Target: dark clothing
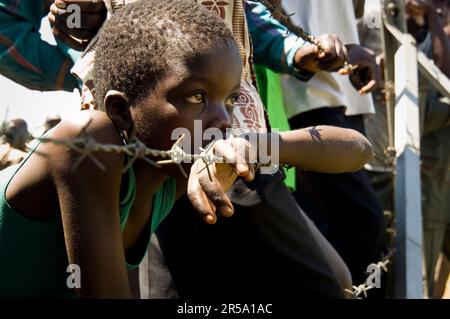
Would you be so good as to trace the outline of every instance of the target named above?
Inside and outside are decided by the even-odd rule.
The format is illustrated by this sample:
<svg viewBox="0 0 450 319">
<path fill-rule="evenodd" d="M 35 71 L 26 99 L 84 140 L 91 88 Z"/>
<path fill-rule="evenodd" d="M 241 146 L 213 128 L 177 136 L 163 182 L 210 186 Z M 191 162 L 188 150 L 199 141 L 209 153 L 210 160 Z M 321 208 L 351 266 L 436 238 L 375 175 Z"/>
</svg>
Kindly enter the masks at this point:
<svg viewBox="0 0 450 319">
<path fill-rule="evenodd" d="M 253 182 L 248 183 L 238 180 L 229 193 L 235 208 L 235 215 L 230 218 L 219 218 L 217 225 L 208 225 L 202 221 L 186 197 L 178 201 L 173 210 L 157 230 L 158 239 L 167 264 L 181 298 L 218 299 L 287 297 L 292 298 L 304 297 L 313 298 L 342 298 L 342 290 L 316 241 L 311 232 L 303 214 L 283 182 L 283 176 L 279 173 L 275 175 L 265 175 L 257 174 Z"/>
<path fill-rule="evenodd" d="M 345 261 L 350 270 L 355 285 L 363 283 L 367 276 L 365 272 L 370 263 L 379 261 L 380 255 L 385 244 L 385 226 L 383 212 L 364 170 L 352 173 L 338 174 L 326 174 L 297 170 L 297 189 L 294 196 L 299 204 Z M 345 109 L 341 108 L 322 108 L 302 113 L 290 119 L 291 128 L 295 129 L 321 125 L 330 125 L 347 128 L 352 128 L 364 134 L 364 128 L 362 116 L 346 117 L 344 113 Z"/>
</svg>

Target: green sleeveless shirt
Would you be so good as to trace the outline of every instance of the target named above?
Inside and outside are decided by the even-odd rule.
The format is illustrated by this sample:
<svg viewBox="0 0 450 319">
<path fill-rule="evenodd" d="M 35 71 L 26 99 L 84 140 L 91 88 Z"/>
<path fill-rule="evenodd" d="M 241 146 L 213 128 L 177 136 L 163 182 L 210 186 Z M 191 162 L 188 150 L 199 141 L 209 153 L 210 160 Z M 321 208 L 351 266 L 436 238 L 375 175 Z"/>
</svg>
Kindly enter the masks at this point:
<svg viewBox="0 0 450 319">
<path fill-rule="evenodd" d="M 6 199 L 6 190 L 11 180 L 39 145 L 39 142 L 20 164 L 8 168 L 0 172 L 0 298 L 40 297 L 45 298 L 75 298 L 74 290 L 68 288 L 66 282 L 70 274 L 67 272 L 68 261 L 64 238 L 63 229 L 60 217 L 52 221 L 46 222 L 37 222 L 23 216 L 14 210 L 8 203 Z M 160 223 L 170 211 L 175 200 L 176 187 L 174 178 L 169 178 L 158 191 L 153 198 L 153 205 L 152 218 L 148 232 L 147 244 L 142 247 L 148 248 L 151 235 Z M 123 231 L 136 194 L 136 182 L 134 172 L 131 167 L 124 175 L 122 180 L 127 190 L 126 195 L 120 200 L 120 218 L 121 227 Z M 142 249 L 137 260 L 127 261 L 127 268 L 132 269 L 138 267 L 148 249 Z"/>
</svg>

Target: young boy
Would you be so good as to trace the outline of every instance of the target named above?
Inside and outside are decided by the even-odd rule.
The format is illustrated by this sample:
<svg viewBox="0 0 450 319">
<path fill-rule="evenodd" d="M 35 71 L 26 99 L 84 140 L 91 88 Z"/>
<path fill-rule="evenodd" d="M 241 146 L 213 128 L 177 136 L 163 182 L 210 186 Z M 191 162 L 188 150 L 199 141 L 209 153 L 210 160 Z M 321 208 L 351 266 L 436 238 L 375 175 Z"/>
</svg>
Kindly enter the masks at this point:
<svg viewBox="0 0 450 319">
<path fill-rule="evenodd" d="M 82 297 L 125 298 L 131 296 L 126 270 L 137 266 L 147 250 L 151 229 L 157 226 L 158 219 L 169 211 L 175 199 L 175 179 L 181 174 L 174 168 L 157 169 L 138 159 L 123 176 L 122 171 L 130 159 L 121 154 L 107 153 L 95 154 L 107 170 L 101 170 L 91 160 L 83 161 L 77 169 L 72 166 L 80 155 L 66 147 L 50 143 L 39 143 L 18 167 L 12 167 L 1 173 L 0 228 L 0 297 L 73 297 L 75 292 L 66 285 L 68 264 L 77 265 L 81 272 L 81 286 L 78 292 Z M 192 129 L 194 119 L 202 119 L 205 129 L 209 127 L 226 128 L 230 126 L 230 112 L 239 94 L 242 67 L 239 51 L 230 32 L 220 19 L 193 3 L 177 0 L 162 2 L 154 0 L 130 5 L 108 23 L 98 46 L 96 67 L 94 71 L 97 90 L 96 99 L 102 111 L 85 111 L 77 118 L 62 122 L 48 133 L 48 138 L 69 140 L 75 138 L 83 128 L 99 143 L 122 144 L 136 137 L 149 147 L 166 150 L 172 146 L 171 133 L 177 127 Z M 128 37 L 130 29 L 139 29 L 139 37 Z M 250 180 L 252 173 L 244 163 L 245 176 Z M 191 176 L 190 180 L 197 183 L 202 191 L 201 180 Z M 121 41 L 109 42 L 111 33 Z M 226 144 L 218 143 L 215 152 Z M 231 209 L 227 208 L 221 213 L 227 215 Z M 217 204 L 213 197 L 209 202 Z"/>
<path fill-rule="evenodd" d="M 253 185 L 238 184 L 230 194 L 230 198 L 237 212 L 234 222 L 226 223 L 220 232 L 208 225 L 193 225 L 197 214 L 188 200 L 179 202 L 178 209 L 172 211 L 170 225 L 180 225 L 179 230 L 174 227 L 165 227 L 159 237 L 165 239 L 161 246 L 178 289 L 183 291 L 183 296 L 194 296 L 192 289 L 201 292 L 195 296 L 214 295 L 245 294 L 277 294 L 281 291 L 293 291 L 289 287 L 295 287 L 298 294 L 331 298 L 342 295 L 342 287 L 351 288 L 348 271 L 342 261 L 296 204 L 283 183 L 281 174 L 257 176 L 256 181 Z M 202 4 L 223 18 L 236 37 L 244 64 L 240 99 L 235 105 L 233 117 L 233 129 L 238 132 L 261 131 L 266 128 L 263 106 L 252 81 L 252 49 L 243 6 L 252 2 L 237 0 L 216 4 L 198 0 Z M 322 171 L 324 164 L 328 166 L 327 172 L 354 170 L 355 166 L 348 166 L 348 159 L 359 161 L 371 152 L 353 153 L 358 147 L 345 150 L 345 143 L 328 153 L 330 145 L 336 146 L 342 136 L 331 135 L 334 128 L 319 128 L 320 140 L 306 130 L 289 133 L 291 143 L 280 143 L 292 154 L 291 159 L 302 168 Z M 277 70 L 288 72 L 305 79 L 313 75 L 293 68 L 293 56 L 303 56 L 295 50 L 296 45 L 309 52 L 307 45 L 301 47 L 302 41 L 295 38 L 289 46 L 285 37 L 286 31 L 275 20 L 270 24 L 253 26 L 253 31 L 258 30 L 260 41 L 254 42 L 259 48 L 255 52 L 273 67 L 278 64 Z M 90 75 L 90 68 L 93 64 L 92 54 L 96 47 L 94 43 L 74 69 L 89 88 L 94 88 Z M 64 27 L 63 12 L 57 18 L 49 16 L 56 26 Z M 56 15 L 58 7 L 64 10 L 69 2 L 62 6 L 59 0 L 52 7 L 52 14 Z M 228 262 L 232 263 L 240 259 L 247 267 L 226 267 Z M 128 1 L 105 1 L 107 6 L 122 5 Z M 234 245 L 230 245 L 229 234 L 233 234 Z M 142 280 L 149 277 L 141 268 Z M 71 31 L 60 27 L 58 34 Z M 185 217 L 194 215 L 192 220 L 184 221 Z M 347 158 L 336 157 L 336 151 Z M 204 232 L 197 237 L 199 228 Z M 212 265 L 205 270 L 203 264 Z M 330 48 L 330 56 L 336 56 Z M 86 10 L 86 16 L 93 17 Z M 214 275 L 221 272 L 220 278 Z M 330 144 L 330 137 L 335 142 Z M 118 40 L 112 37 L 111 42 Z M 331 133 L 325 138 L 326 132 Z"/>
<path fill-rule="evenodd" d="M 73 165 L 79 155 L 63 146 L 42 142 L 20 165 L 2 173 L 1 180 L 3 197 L 0 201 L 0 295 L 6 297 L 29 296 L 73 297 L 73 291 L 66 286 L 67 265 L 77 265 L 81 271 L 81 285 L 78 292 L 84 297 L 131 297 L 125 269 L 136 267 L 147 250 L 151 232 L 170 210 L 175 199 L 175 182 L 181 193 L 186 183 L 175 168 L 157 169 L 138 159 L 123 177 L 121 172 L 129 160 L 122 155 L 107 153 L 95 154 L 107 170 L 101 171 L 92 161 L 83 161 L 75 171 Z M 230 32 L 218 18 L 190 1 L 174 0 L 164 2 L 149 0 L 130 5 L 119 12 L 106 24 L 97 48 L 94 75 L 97 103 L 103 111 L 85 111 L 76 119 L 62 122 L 47 134 L 52 139 L 74 139 L 83 128 L 99 143 L 120 144 L 136 136 L 150 148 L 169 149 L 173 142 L 169 139 L 173 130 L 182 126 L 193 132 L 193 120 L 202 119 L 204 129 L 211 127 L 223 129 L 230 127 L 233 106 L 239 95 L 242 65 L 239 51 Z M 344 164 L 338 170 L 349 170 L 361 167 L 370 157 L 371 147 L 363 137 L 355 132 L 331 128 L 319 127 L 314 130 L 292 132 L 288 135 L 272 136 L 280 139 L 280 157 L 282 162 L 320 170 L 337 170 L 318 159 L 331 155 Z M 230 176 L 230 167 L 226 165 L 211 165 L 213 183 L 205 170 L 197 174 L 202 162 L 197 160 L 190 175 L 188 193 L 192 202 L 208 223 L 215 223 L 217 210 L 224 216 L 233 215 L 233 207 L 224 192 L 239 174 L 248 182 L 255 176 L 252 167 L 241 162 L 231 167 L 238 173 Z M 246 144 L 241 138 L 216 142 L 212 152 L 228 159 L 236 159 L 238 155 L 231 146 Z M 295 155 L 292 150 L 301 147 L 306 151 Z"/>
</svg>

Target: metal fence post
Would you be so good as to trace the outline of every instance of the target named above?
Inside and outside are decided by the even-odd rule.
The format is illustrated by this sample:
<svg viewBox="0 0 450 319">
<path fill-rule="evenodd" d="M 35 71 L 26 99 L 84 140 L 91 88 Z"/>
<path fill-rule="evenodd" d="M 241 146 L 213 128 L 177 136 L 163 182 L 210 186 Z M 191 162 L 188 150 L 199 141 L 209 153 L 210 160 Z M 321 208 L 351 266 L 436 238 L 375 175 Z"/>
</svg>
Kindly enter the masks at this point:
<svg viewBox="0 0 450 319">
<path fill-rule="evenodd" d="M 414 38 L 408 34 L 404 34 L 402 43 L 395 56 L 395 82 L 396 96 L 395 119 L 395 145 L 397 156 L 396 184 L 395 191 L 396 241 L 397 252 L 395 296 L 399 298 L 423 298 L 422 263 L 422 225 L 420 159 L 420 129 L 418 87 L 418 74 L 417 53 Z"/>
<path fill-rule="evenodd" d="M 394 133 L 390 141 L 394 143 L 397 156 L 396 167 L 395 193 L 396 241 L 395 298 L 423 298 L 422 263 L 422 229 L 420 158 L 420 132 L 418 88 L 418 74 L 417 51 L 414 38 L 406 33 L 406 26 L 403 0 L 382 0 L 385 23 L 389 23 L 404 34 L 399 38 L 390 33 L 385 26 L 383 30 L 383 40 L 385 49 L 386 73 L 386 80 L 395 84 L 395 98 L 387 102 L 390 107 L 390 130 Z"/>
</svg>

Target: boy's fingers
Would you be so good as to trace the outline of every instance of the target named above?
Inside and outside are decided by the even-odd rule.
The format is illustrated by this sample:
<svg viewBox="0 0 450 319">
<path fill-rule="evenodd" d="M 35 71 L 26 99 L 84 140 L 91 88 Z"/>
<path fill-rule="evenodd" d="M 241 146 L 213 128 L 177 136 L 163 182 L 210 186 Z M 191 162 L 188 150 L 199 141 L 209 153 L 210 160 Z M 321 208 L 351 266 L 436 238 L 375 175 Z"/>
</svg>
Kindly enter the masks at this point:
<svg viewBox="0 0 450 319">
<path fill-rule="evenodd" d="M 208 173 L 200 175 L 198 180 L 202 190 L 208 199 L 216 207 L 217 207 L 221 214 L 225 217 L 230 217 L 234 212 L 233 206 L 228 198 L 225 193 L 221 185 L 214 176 L 212 182 L 208 174 Z"/>
<path fill-rule="evenodd" d="M 200 184 L 198 181 L 196 174 L 191 174 L 188 181 L 188 185 L 187 194 L 193 206 L 200 214 L 207 224 L 213 224 L 215 223 L 217 219 L 215 212 L 215 208 L 211 206 L 211 204 L 208 199 L 205 193 L 204 193 Z"/>
<path fill-rule="evenodd" d="M 255 176 L 255 170 L 253 165 L 251 164 L 249 165 L 248 166 L 249 170 L 247 174 L 243 176 L 241 176 L 245 181 L 249 182 L 253 181 L 253 180 Z"/>
<path fill-rule="evenodd" d="M 244 158 L 247 151 L 248 147 L 247 145 L 232 145 L 225 140 L 221 140 L 216 143 L 214 150 L 214 154 L 219 157 L 222 157 L 226 163 L 232 166 L 238 176 L 243 176 L 248 174 L 249 170 L 248 166 Z"/>
</svg>

